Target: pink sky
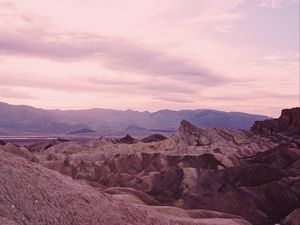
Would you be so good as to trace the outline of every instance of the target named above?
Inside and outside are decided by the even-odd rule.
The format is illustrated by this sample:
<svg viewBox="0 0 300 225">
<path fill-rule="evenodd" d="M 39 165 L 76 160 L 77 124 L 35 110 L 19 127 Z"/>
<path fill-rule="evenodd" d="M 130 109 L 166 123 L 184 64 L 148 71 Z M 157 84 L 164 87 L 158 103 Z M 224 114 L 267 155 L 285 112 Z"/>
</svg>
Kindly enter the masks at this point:
<svg viewBox="0 0 300 225">
<path fill-rule="evenodd" d="M 0 1 L 0 101 L 15 104 L 23 104 L 46 108 L 74 109 L 91 108 L 100 108 L 146 110 L 153 111 L 163 109 L 195 109 L 208 108 L 229 111 L 238 111 L 278 116 L 281 109 L 299 106 L 299 0 L 116 0 L 24 0 Z"/>
</svg>

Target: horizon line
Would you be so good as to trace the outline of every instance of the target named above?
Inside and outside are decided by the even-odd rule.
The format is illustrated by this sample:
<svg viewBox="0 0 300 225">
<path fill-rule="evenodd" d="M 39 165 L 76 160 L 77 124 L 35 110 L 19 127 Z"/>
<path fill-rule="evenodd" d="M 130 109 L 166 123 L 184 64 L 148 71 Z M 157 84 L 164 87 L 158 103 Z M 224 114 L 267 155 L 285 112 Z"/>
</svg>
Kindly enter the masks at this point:
<svg viewBox="0 0 300 225">
<path fill-rule="evenodd" d="M 130 111 L 142 113 L 155 113 L 163 111 L 171 111 L 175 112 L 186 111 L 198 111 L 196 110 L 206 111 L 204 110 L 211 111 L 221 112 L 230 113 L 241 113 L 245 114 L 252 115 L 266 116 L 270 118 L 276 118 L 269 115 L 255 113 L 251 113 L 242 111 L 230 111 L 215 109 L 206 108 L 202 108 L 178 109 L 179 110 L 165 108 L 153 111 L 147 110 L 142 111 L 142 110 L 127 109 L 123 109 L 103 108 L 87 108 L 71 109 L 51 108 L 45 108 L 32 105 L 20 104 L 13 104 L 6 102 L 0 101 L 0 104 L 4 104 L 12 106 L 22 106 L 29 107 L 41 110 L 52 111 L 76 111 L 95 110 L 104 110 L 121 111 L 123 112 Z M 293 107 L 291 108 L 297 108 L 297 106 Z M 281 109 L 281 110 L 282 111 L 284 108 Z"/>
</svg>

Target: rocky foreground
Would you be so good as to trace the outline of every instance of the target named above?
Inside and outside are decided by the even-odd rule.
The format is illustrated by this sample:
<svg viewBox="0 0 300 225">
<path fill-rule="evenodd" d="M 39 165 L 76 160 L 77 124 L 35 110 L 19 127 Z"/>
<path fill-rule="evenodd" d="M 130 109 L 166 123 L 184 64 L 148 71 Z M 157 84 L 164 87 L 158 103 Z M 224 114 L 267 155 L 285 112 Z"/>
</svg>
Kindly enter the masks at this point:
<svg viewBox="0 0 300 225">
<path fill-rule="evenodd" d="M 219 225 L 266 225 L 270 224 L 299 225 L 300 211 L 300 107 L 282 111 L 282 115 L 278 119 L 255 122 L 250 132 L 241 130 L 233 130 L 222 128 L 206 129 L 198 128 L 184 119 L 177 132 L 169 138 L 157 134 L 137 141 L 129 135 L 120 139 L 102 137 L 96 140 L 89 140 L 78 144 L 60 139 L 46 143 L 39 143 L 26 146 L 17 146 L 0 141 L 0 224 L 52 225 L 136 225 L 165 225 L 169 224 L 184 225 L 214 224 Z"/>
</svg>

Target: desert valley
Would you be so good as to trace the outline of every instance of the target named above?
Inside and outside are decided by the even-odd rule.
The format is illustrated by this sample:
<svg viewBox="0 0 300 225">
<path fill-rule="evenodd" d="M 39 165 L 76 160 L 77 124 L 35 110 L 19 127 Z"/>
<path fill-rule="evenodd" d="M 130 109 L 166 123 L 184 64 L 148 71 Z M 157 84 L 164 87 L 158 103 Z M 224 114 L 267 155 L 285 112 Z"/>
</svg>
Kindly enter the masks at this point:
<svg viewBox="0 0 300 225">
<path fill-rule="evenodd" d="M 24 145 L 17 145 L 0 141 L 0 225 L 28 225 L 136 225 L 172 225 L 269 225 L 273 224 L 290 225 L 298 225 L 300 212 L 300 108 L 283 109 L 280 118 L 254 122 L 251 131 L 223 128 L 198 128 L 183 118 L 177 131 L 168 137 L 156 133 L 145 138 L 137 139 L 129 135 L 122 138 L 102 137 L 74 142 L 67 139 L 59 139 Z"/>
<path fill-rule="evenodd" d="M 48 0 L 0 0 L 0 225 L 300 225 L 300 0 Z"/>
</svg>

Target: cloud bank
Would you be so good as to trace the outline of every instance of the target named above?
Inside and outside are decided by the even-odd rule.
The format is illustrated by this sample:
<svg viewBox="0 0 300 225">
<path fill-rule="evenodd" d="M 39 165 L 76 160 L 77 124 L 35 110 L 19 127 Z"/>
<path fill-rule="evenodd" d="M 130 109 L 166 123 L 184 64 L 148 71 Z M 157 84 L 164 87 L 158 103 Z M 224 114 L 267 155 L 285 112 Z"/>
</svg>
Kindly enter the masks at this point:
<svg viewBox="0 0 300 225">
<path fill-rule="evenodd" d="M 0 2 L 0 101 L 18 104 L 30 104 L 34 106 L 48 108 L 94 108 L 92 107 L 144 110 L 199 108 L 210 108 L 233 111 L 259 112 L 274 116 L 283 108 L 293 107 L 298 104 L 297 97 L 299 93 L 299 9 L 299 0 L 163 0 L 143 1 L 137 0 L 111 1 L 101 0 L 77 1 L 61 0 L 59 4 L 54 1 L 38 1 L 34 0 L 20 1 L 12 0 Z"/>
</svg>

